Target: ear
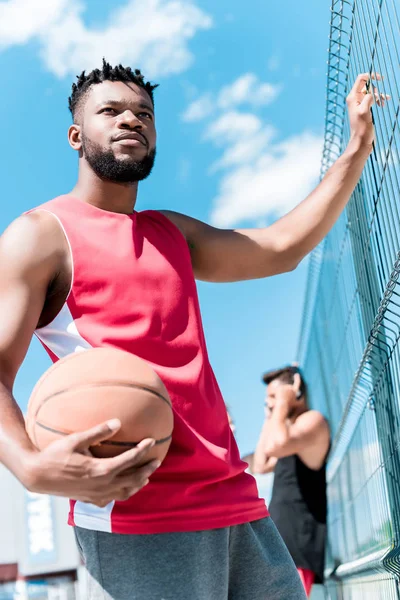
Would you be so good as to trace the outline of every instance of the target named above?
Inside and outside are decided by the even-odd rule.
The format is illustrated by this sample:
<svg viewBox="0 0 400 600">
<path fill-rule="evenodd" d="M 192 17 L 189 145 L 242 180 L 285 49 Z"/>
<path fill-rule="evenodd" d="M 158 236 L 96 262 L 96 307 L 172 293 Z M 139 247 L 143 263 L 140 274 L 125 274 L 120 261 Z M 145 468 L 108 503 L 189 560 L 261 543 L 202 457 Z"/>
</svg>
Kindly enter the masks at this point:
<svg viewBox="0 0 400 600">
<path fill-rule="evenodd" d="M 294 376 L 293 391 L 294 391 L 296 395 L 296 399 L 299 400 L 302 398 L 301 385 L 301 378 L 299 373 L 295 373 Z"/>
<path fill-rule="evenodd" d="M 301 378 L 299 373 L 295 373 L 293 377 L 293 388 L 295 392 L 298 392 L 300 390 L 301 386 Z"/>
<path fill-rule="evenodd" d="M 81 126 L 77 125 L 78 124 L 74 124 L 69 127 L 68 134 L 68 140 L 70 145 L 74 150 L 79 151 L 82 149 L 81 130 Z"/>
</svg>

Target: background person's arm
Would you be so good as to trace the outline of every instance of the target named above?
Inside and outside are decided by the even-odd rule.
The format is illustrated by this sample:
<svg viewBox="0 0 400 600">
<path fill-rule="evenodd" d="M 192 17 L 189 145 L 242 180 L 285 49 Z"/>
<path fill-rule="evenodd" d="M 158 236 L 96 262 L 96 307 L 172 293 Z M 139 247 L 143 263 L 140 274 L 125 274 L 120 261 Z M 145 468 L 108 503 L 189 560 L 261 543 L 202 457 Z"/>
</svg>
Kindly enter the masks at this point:
<svg viewBox="0 0 400 600">
<path fill-rule="evenodd" d="M 276 400 L 274 408 L 270 416 L 264 423 L 255 454 L 257 469 L 262 465 L 262 461 L 273 456 L 278 459 L 296 454 L 309 468 L 317 470 L 322 467 L 328 453 L 330 441 L 329 426 L 322 414 L 314 410 L 310 410 L 298 416 L 293 424 L 289 419 L 290 412 L 296 397 L 296 389 L 290 385 L 282 385 L 276 393 Z"/>
<path fill-rule="evenodd" d="M 310 195 L 289 213 L 267 228 L 224 230 L 213 227 L 195 219 L 169 211 L 163 211 L 179 228 L 187 239 L 190 248 L 195 276 L 201 280 L 219 282 L 225 282 L 261 278 L 293 270 L 306 255 L 322 240 L 333 226 L 349 200 L 373 147 L 374 133 L 371 111 L 373 100 L 372 94 L 365 94 L 365 87 L 370 78 L 369 74 L 361 74 L 357 79 L 347 99 L 351 130 L 351 138 L 347 149 L 329 170 L 322 181 Z M 385 97 L 380 100 L 376 93 L 378 103 L 384 104 Z"/>
<path fill-rule="evenodd" d="M 260 454 L 269 457 L 281 458 L 297 454 L 307 466 L 313 469 L 319 469 L 323 464 L 329 448 L 329 427 L 322 414 L 317 411 L 308 411 L 297 418 L 294 424 L 289 423 L 288 418 L 289 411 L 285 402 L 277 402 L 272 415 L 264 424 L 258 447 Z"/>
<path fill-rule="evenodd" d="M 264 451 L 262 447 L 258 444 L 254 453 L 250 469 L 251 473 L 256 474 L 266 474 L 274 472 L 278 459 L 277 457 L 271 456 L 267 456 Z"/>
</svg>

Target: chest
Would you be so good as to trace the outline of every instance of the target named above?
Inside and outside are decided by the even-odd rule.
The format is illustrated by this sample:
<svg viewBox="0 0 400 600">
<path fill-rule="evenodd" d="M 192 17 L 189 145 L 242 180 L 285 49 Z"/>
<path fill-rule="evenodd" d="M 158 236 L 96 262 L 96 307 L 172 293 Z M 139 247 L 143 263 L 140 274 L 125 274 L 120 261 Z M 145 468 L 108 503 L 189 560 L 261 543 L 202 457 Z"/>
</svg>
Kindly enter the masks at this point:
<svg viewBox="0 0 400 600">
<path fill-rule="evenodd" d="M 196 321 L 197 309 L 197 293 L 192 270 L 189 251 L 183 237 L 176 236 L 161 235 L 153 228 L 144 232 L 127 224 L 116 228 L 111 226 L 103 227 L 101 234 L 93 235 L 93 229 L 73 238 L 71 243 L 72 263 L 72 290 L 69 303 L 75 318 L 90 319 L 114 329 L 132 327 L 131 335 L 137 337 L 157 337 L 162 335 L 164 339 L 176 338 L 181 331 L 186 331 L 189 323 Z"/>
</svg>

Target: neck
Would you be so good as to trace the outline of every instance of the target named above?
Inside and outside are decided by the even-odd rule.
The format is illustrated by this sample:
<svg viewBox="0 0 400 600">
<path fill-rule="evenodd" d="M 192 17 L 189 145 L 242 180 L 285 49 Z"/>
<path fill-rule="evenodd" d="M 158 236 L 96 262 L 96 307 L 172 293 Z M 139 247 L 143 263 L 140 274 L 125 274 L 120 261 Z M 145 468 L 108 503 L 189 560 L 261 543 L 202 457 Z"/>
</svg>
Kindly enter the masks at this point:
<svg viewBox="0 0 400 600">
<path fill-rule="evenodd" d="M 136 203 L 138 188 L 138 181 L 131 184 L 120 184 L 102 179 L 86 164 L 80 166 L 78 180 L 70 194 L 75 197 L 99 208 L 112 212 L 126 214 L 132 214 Z"/>
<path fill-rule="evenodd" d="M 298 407 L 300 408 L 295 408 L 291 415 L 289 417 L 290 421 L 293 423 L 296 421 L 299 416 L 306 412 L 307 412 L 308 408 L 306 407 Z"/>
</svg>

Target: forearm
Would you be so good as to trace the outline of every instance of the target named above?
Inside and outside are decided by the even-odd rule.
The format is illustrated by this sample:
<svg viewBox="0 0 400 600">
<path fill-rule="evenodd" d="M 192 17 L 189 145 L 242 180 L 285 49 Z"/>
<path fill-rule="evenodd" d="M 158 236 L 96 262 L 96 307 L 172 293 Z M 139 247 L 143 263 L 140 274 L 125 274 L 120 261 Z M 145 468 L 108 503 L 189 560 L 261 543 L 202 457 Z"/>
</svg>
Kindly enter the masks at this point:
<svg viewBox="0 0 400 600">
<path fill-rule="evenodd" d="M 310 195 L 288 214 L 279 220 L 269 228 L 269 236 L 273 235 L 279 242 L 288 264 L 293 268 L 325 237 L 335 223 L 348 202 L 361 176 L 364 167 L 370 153 L 370 147 L 355 138 L 350 141 L 346 150 L 328 171 L 324 178 Z"/>
<path fill-rule="evenodd" d="M 251 474 L 266 474 L 274 472 L 275 466 L 276 468 L 277 458 L 275 457 L 269 457 L 260 449 L 258 450 L 256 449 L 250 470 Z"/>
<path fill-rule="evenodd" d="M 27 457 L 36 452 L 36 450 L 29 438 L 26 432 L 24 419 L 23 415 L 12 394 L 4 384 L 0 383 L 0 461 L 25 485 L 27 474 Z"/>
<path fill-rule="evenodd" d="M 290 436 L 288 421 L 288 409 L 286 405 L 282 404 L 283 405 L 278 404 L 275 407 L 269 419 L 265 422 L 263 430 L 262 439 L 264 450 L 267 455 L 273 456 L 273 449 L 277 446 L 282 446 L 286 444 Z"/>
<path fill-rule="evenodd" d="M 287 420 L 288 410 L 286 406 L 282 405 L 277 405 L 271 415 L 265 422 L 254 455 L 255 472 L 265 472 L 260 470 L 263 464 L 265 468 L 266 461 L 270 458 L 274 456 L 273 452 L 276 447 L 285 445 L 290 437 L 289 429 Z"/>
</svg>

